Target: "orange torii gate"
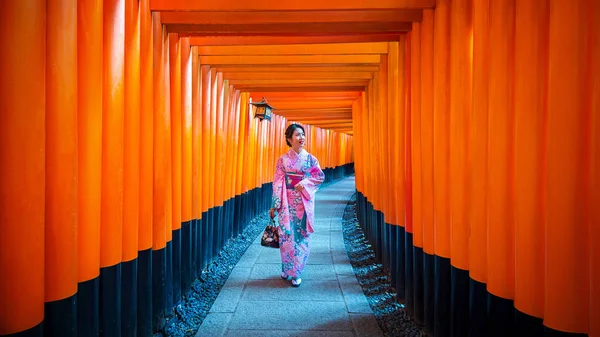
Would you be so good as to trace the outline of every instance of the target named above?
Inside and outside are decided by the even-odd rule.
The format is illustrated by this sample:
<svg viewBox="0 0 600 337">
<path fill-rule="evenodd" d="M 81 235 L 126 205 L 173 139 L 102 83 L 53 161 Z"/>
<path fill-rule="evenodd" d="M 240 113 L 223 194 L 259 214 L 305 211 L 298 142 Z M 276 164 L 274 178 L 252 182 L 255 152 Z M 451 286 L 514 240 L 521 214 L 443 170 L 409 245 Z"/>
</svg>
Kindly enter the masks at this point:
<svg viewBox="0 0 600 337">
<path fill-rule="evenodd" d="M 8 48 L 0 55 L 0 172 L 0 335 L 120 336 L 149 335 L 161 328 L 164 318 L 230 238 L 239 234 L 250 220 L 269 206 L 274 161 L 286 148 L 282 132 L 291 121 L 307 125 L 308 150 L 316 155 L 330 180 L 356 171 L 360 221 L 409 312 L 435 336 L 578 335 L 600 336 L 600 233 L 598 159 L 600 56 L 600 4 L 596 1 L 383 0 L 223 1 L 193 0 L 7 0 L 0 3 L 0 43 Z M 254 119 L 248 103 L 265 98 L 277 109 L 271 123 Z"/>
</svg>

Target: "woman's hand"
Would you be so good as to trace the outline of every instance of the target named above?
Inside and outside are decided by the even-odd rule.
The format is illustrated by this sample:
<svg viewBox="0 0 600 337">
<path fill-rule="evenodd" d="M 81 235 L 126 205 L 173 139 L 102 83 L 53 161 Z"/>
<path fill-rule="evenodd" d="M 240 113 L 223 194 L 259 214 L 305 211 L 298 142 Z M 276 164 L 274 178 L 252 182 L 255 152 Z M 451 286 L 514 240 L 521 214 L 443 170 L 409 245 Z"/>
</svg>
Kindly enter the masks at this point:
<svg viewBox="0 0 600 337">
<path fill-rule="evenodd" d="M 274 208 L 271 208 L 269 212 L 271 220 L 272 219 L 276 216 L 274 214 L 275 210 Z"/>
<path fill-rule="evenodd" d="M 297 183 L 299 184 L 295 185 L 295 187 L 294 187 L 296 191 L 300 192 L 301 191 L 304 189 L 303 185 L 301 183 Z"/>
</svg>

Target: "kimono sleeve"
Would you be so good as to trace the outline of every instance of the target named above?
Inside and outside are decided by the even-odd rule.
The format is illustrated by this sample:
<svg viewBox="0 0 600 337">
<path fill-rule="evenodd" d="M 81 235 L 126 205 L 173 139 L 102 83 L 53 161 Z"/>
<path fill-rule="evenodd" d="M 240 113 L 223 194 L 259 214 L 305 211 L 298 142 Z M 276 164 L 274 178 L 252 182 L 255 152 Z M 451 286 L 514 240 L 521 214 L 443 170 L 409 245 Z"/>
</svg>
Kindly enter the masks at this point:
<svg viewBox="0 0 600 337">
<path fill-rule="evenodd" d="M 277 160 L 273 182 L 272 204 L 271 208 L 278 210 L 281 206 L 281 200 L 283 192 L 283 188 L 285 181 L 285 171 L 283 165 L 283 160 L 281 157 Z"/>
<path fill-rule="evenodd" d="M 303 179 L 301 182 L 304 188 L 302 191 L 304 197 L 310 200 L 314 197 L 319 187 L 325 180 L 325 176 L 321 168 L 317 159 L 311 154 L 308 159 L 310 163 L 309 174 L 310 172 L 310 177 Z"/>
</svg>

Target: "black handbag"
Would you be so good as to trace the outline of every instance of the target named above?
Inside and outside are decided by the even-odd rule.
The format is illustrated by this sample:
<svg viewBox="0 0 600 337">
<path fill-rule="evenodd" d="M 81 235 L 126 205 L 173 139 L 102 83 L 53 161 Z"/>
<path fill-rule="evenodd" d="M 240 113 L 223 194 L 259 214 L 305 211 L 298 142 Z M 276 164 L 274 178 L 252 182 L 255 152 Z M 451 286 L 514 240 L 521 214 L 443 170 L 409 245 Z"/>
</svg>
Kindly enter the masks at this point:
<svg viewBox="0 0 600 337">
<path fill-rule="evenodd" d="M 279 248 L 279 238 L 278 227 L 275 223 L 274 219 L 271 219 L 269 224 L 266 227 L 262 235 L 261 244 L 262 246 L 274 248 Z"/>
</svg>

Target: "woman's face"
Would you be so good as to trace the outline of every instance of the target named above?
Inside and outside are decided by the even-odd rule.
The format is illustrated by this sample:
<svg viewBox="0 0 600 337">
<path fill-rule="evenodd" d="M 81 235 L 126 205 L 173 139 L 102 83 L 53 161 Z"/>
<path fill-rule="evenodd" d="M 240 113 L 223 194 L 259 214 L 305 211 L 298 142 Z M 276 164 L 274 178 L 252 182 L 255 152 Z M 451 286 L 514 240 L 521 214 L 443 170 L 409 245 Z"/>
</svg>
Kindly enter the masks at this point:
<svg viewBox="0 0 600 337">
<path fill-rule="evenodd" d="M 305 136 L 304 131 L 300 128 L 296 128 L 293 133 L 291 138 L 289 139 L 288 139 L 293 148 L 296 149 L 303 147 L 305 143 Z"/>
</svg>

